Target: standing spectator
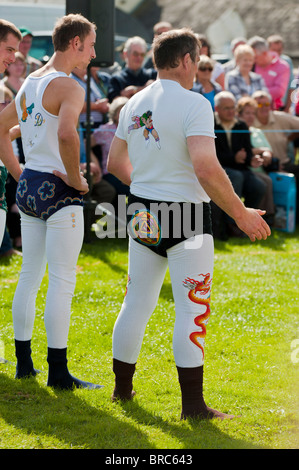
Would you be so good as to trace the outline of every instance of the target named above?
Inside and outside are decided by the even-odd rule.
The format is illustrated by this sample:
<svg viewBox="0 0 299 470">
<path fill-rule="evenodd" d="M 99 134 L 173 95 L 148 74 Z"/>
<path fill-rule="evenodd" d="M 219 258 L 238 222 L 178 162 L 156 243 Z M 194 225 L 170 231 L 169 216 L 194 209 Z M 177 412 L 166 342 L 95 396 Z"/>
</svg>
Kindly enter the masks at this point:
<svg viewBox="0 0 299 470">
<path fill-rule="evenodd" d="M 254 91 L 259 90 L 267 90 L 264 80 L 262 76 L 252 71 L 252 68 L 254 64 L 254 51 L 249 45 L 245 44 L 246 45 L 240 45 L 236 48 L 234 53 L 236 64 L 236 68 L 225 75 L 225 89 L 233 94 L 237 101 L 243 96 L 251 96 Z"/>
<path fill-rule="evenodd" d="M 240 198 L 243 197 L 247 206 L 255 208 L 259 208 L 259 204 L 263 197 L 266 191 L 266 186 L 264 182 L 257 178 L 250 169 L 251 166 L 257 166 L 261 164 L 258 158 L 253 156 L 249 130 L 245 123 L 236 118 L 236 101 L 234 95 L 226 90 L 216 95 L 215 100 L 215 132 L 217 137 L 215 141 L 217 157 L 220 163 L 226 172 L 231 181 L 235 191 Z M 228 228 L 230 236 L 235 236 L 242 237 L 243 235 L 234 222 L 228 218 Z"/>
<path fill-rule="evenodd" d="M 19 46 L 19 51 L 22 53 L 25 58 L 26 64 L 26 68 L 24 72 L 24 77 L 26 77 L 31 73 L 35 71 L 42 66 L 42 62 L 29 55 L 32 44 L 33 34 L 29 29 L 25 27 L 21 27 L 20 30 L 22 37 L 22 39 Z"/>
<path fill-rule="evenodd" d="M 290 77 L 287 91 L 286 92 L 282 99 L 283 104 L 282 107 L 284 111 L 289 112 L 291 104 L 291 94 L 294 89 L 293 83 L 294 77 L 294 67 L 292 59 L 287 55 L 283 52 L 284 48 L 284 43 L 283 38 L 279 35 L 275 34 L 268 37 L 267 40 L 270 50 L 275 52 L 279 55 L 281 59 L 285 60 L 288 64 L 290 68 Z"/>
<path fill-rule="evenodd" d="M 222 90 L 221 86 L 211 78 L 214 66 L 214 61 L 209 57 L 201 54 L 196 74 L 196 79 L 194 84 L 192 90 L 193 91 L 200 93 L 207 99 L 210 101 L 213 110 L 214 112 L 214 96 Z"/>
<path fill-rule="evenodd" d="M 273 109 L 280 110 L 283 106 L 283 99 L 288 89 L 290 74 L 290 68 L 287 62 L 280 58 L 276 52 L 270 50 L 268 42 L 263 37 L 255 36 L 248 40 L 248 44 L 252 47 L 255 53 L 255 62 L 254 71 L 262 76 L 268 90 L 272 97 L 272 101 Z"/>
<path fill-rule="evenodd" d="M 124 96 L 129 98 L 156 79 L 157 73 L 156 69 L 147 69 L 143 67 L 143 63 L 147 49 L 147 45 L 144 39 L 138 36 L 136 36 L 128 39 L 125 44 L 123 52 L 126 64 L 122 70 L 112 75 L 109 86 L 108 93 L 109 100 L 111 103 L 116 96 Z"/>
</svg>

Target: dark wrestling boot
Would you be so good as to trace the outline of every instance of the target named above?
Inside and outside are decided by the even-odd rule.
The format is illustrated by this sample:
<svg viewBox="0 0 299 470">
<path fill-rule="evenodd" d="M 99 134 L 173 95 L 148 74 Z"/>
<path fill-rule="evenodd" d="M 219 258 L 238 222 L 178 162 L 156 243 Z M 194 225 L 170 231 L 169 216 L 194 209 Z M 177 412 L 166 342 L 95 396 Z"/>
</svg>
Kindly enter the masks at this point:
<svg viewBox="0 0 299 470">
<path fill-rule="evenodd" d="M 48 380 L 47 384 L 48 386 L 62 390 L 73 390 L 74 388 L 97 389 L 102 388 L 103 386 L 80 380 L 70 374 L 67 367 L 67 348 L 60 349 L 52 348 L 48 348 L 48 354 L 47 361 L 49 365 L 48 374 Z"/>
<path fill-rule="evenodd" d="M 180 386 L 181 389 L 182 405 L 181 419 L 191 418 L 208 419 L 217 418 L 222 420 L 235 418 L 234 416 L 223 413 L 208 407 L 205 403 L 203 396 L 203 366 L 192 368 L 185 368 L 177 367 Z"/>
<path fill-rule="evenodd" d="M 132 364 L 123 362 L 113 358 L 113 371 L 115 375 L 115 386 L 112 397 L 111 396 L 112 401 L 121 400 L 126 401 L 132 399 L 136 393 L 133 390 L 133 384 L 132 382 L 136 364 Z"/>
<path fill-rule="evenodd" d="M 33 366 L 33 362 L 31 356 L 31 340 L 23 341 L 15 340 L 15 352 L 17 360 L 16 371 L 15 379 L 16 378 L 18 379 L 32 377 L 36 376 L 37 372 Z"/>
</svg>

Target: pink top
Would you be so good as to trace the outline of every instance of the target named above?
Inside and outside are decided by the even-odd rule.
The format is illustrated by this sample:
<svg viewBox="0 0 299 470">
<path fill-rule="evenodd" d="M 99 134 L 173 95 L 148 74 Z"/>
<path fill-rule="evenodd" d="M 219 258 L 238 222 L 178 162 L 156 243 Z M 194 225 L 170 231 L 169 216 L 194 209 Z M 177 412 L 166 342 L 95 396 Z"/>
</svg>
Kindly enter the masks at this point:
<svg viewBox="0 0 299 470">
<path fill-rule="evenodd" d="M 107 163 L 108 155 L 113 138 L 117 127 L 117 125 L 112 122 L 109 122 L 99 126 L 99 128 L 94 131 L 93 135 L 96 143 L 101 146 L 102 150 L 102 170 L 103 174 L 108 174 L 107 167 Z"/>
<path fill-rule="evenodd" d="M 279 109 L 283 104 L 282 99 L 287 91 L 289 82 L 290 74 L 290 68 L 287 62 L 280 58 L 276 52 L 270 51 L 273 56 L 272 62 L 268 65 L 264 67 L 259 66 L 255 64 L 255 72 L 261 75 L 263 78 L 270 94 L 271 94 L 273 102 L 273 109 Z"/>
</svg>

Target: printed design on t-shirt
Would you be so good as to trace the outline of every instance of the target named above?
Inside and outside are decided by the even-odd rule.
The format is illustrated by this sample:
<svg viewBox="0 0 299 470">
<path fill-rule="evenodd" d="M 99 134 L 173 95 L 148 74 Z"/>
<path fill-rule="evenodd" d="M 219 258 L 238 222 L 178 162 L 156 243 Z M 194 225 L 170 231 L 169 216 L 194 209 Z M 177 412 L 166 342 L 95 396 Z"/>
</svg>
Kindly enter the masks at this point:
<svg viewBox="0 0 299 470">
<path fill-rule="evenodd" d="M 130 233 L 133 238 L 138 240 L 141 243 L 148 246 L 156 246 L 160 244 L 161 238 L 161 229 L 160 224 L 156 217 L 147 209 L 143 209 L 136 211 L 131 220 L 130 225 Z"/>
<path fill-rule="evenodd" d="M 210 272 L 206 274 L 199 274 L 202 280 L 195 279 L 188 277 L 183 282 L 183 286 L 188 289 L 188 297 L 190 301 L 196 304 L 205 306 L 206 308 L 205 312 L 196 316 L 194 320 L 195 325 L 200 328 L 200 331 L 195 331 L 190 334 L 189 338 L 195 345 L 201 349 L 204 358 L 204 342 L 202 345 L 199 340 L 200 339 L 204 340 L 206 333 L 206 325 L 208 321 L 210 314 L 210 294 L 212 279 L 210 276 Z M 204 294 L 209 296 L 207 298 L 203 298 Z"/>
<path fill-rule="evenodd" d="M 42 115 L 41 113 L 36 113 L 35 118 L 35 122 L 34 126 L 37 127 L 43 126 L 42 125 L 45 121 L 45 120 Z"/>
<path fill-rule="evenodd" d="M 29 115 L 30 116 L 32 117 L 32 113 L 34 108 L 34 103 L 27 107 L 26 100 L 26 94 L 27 93 L 23 92 L 20 99 L 20 104 L 22 112 L 21 122 L 26 122 Z"/>
<path fill-rule="evenodd" d="M 48 198 L 53 198 L 55 194 L 55 184 L 48 181 L 44 181 L 41 187 L 37 191 L 40 196 L 41 200 L 45 201 Z"/>
<path fill-rule="evenodd" d="M 152 111 L 148 110 L 140 116 L 135 114 L 133 110 L 131 120 L 135 123 L 128 126 L 128 135 L 133 130 L 137 130 L 144 127 L 143 134 L 145 141 L 147 147 L 150 142 L 150 134 L 152 135 L 158 148 L 161 149 L 160 139 L 157 131 L 154 127 L 152 117 Z"/>
</svg>

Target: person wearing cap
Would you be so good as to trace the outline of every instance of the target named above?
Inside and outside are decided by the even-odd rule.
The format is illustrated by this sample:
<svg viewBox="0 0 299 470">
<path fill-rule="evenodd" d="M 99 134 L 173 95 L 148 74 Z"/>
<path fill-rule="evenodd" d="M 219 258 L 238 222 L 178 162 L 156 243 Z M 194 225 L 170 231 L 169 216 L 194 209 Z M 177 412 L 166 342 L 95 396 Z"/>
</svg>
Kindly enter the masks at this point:
<svg viewBox="0 0 299 470">
<path fill-rule="evenodd" d="M 32 44 L 33 35 L 31 31 L 29 29 L 25 27 L 21 27 L 20 30 L 22 37 L 22 39 L 19 45 L 19 51 L 24 55 L 26 62 L 26 68 L 24 73 L 24 77 L 26 77 L 31 73 L 35 71 L 41 67 L 42 66 L 42 62 L 31 56 L 29 54 Z"/>
</svg>

